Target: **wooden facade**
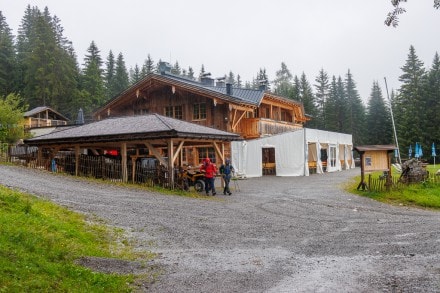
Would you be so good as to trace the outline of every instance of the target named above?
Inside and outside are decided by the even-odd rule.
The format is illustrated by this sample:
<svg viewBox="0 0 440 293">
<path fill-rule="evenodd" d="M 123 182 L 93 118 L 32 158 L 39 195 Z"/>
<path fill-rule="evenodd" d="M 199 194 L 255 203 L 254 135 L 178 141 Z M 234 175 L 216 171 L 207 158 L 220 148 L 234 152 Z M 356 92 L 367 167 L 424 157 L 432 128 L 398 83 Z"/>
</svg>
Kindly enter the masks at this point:
<svg viewBox="0 0 440 293">
<path fill-rule="evenodd" d="M 197 82 L 163 72 L 162 74 L 151 74 L 128 89 L 99 109 L 94 114 L 95 119 L 99 120 L 111 117 L 140 115 L 154 113 L 237 134 L 246 139 L 256 138 L 302 128 L 307 119 L 304 113 L 303 105 L 298 102 L 271 94 L 263 90 L 242 89 L 234 88 L 230 85 L 220 86 L 213 86 L 214 80 L 205 83 Z"/>
<path fill-rule="evenodd" d="M 26 121 L 25 126 L 26 129 L 30 129 L 44 127 L 51 127 L 64 125 L 68 124 L 69 119 L 64 116 L 58 112 L 48 107 L 42 106 L 43 107 L 38 107 L 26 112 L 24 115 Z"/>
</svg>

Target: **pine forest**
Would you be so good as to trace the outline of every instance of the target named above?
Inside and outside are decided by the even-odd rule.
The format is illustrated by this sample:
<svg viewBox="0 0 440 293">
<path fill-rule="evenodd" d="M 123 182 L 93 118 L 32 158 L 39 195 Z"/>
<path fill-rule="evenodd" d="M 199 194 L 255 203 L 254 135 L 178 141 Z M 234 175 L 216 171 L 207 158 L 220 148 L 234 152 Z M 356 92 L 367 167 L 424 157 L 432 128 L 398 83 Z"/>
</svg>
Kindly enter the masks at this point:
<svg viewBox="0 0 440 293">
<path fill-rule="evenodd" d="M 361 97 L 357 89 L 354 72 L 349 69 L 341 75 L 332 75 L 321 68 L 312 81 L 303 73 L 297 75 L 292 73 L 283 61 L 273 76 L 269 76 L 263 63 L 252 81 L 243 81 L 240 74 L 229 71 L 224 74 L 225 80 L 235 87 L 258 88 L 261 83 L 266 83 L 266 88 L 275 94 L 302 102 L 306 113 L 311 119 L 305 127 L 352 134 L 354 145 L 373 144 L 394 144 L 394 139 L 390 105 L 393 111 L 396 129 L 402 155 L 407 152 L 410 145 L 418 142 L 428 151 L 432 143 L 440 142 L 440 61 L 438 53 L 433 56 L 432 64 L 426 65 L 420 61 L 414 47 L 410 45 L 407 57 L 402 63 L 400 81 L 402 86 L 389 93 L 379 85 L 379 80 L 372 81 L 370 97 Z M 162 59 L 155 60 L 148 53 L 142 63 L 128 69 L 122 52 L 117 53 L 112 51 L 102 54 L 95 41 L 91 40 L 85 56 L 76 56 L 72 43 L 64 34 L 60 19 L 51 15 L 47 6 L 43 11 L 36 7 L 27 6 L 15 37 L 4 16 L 0 10 L 0 101 L 6 101 L 12 95 L 19 99 L 20 107 L 26 110 L 41 106 L 49 106 L 71 119 L 75 119 L 79 109 L 83 109 L 86 119 L 90 119 L 93 111 L 148 74 L 157 71 L 157 65 Z M 172 73 L 190 79 L 197 80 L 207 71 L 204 65 L 196 72 L 193 67 L 184 68 L 176 61 L 172 66 Z"/>
</svg>

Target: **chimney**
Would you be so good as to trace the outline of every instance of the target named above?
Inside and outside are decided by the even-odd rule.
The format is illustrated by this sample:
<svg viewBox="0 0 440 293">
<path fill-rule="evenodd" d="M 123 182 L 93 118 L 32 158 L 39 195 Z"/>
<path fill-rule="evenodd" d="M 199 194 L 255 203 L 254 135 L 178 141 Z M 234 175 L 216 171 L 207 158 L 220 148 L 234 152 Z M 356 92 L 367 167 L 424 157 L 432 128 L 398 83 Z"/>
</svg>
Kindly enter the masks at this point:
<svg viewBox="0 0 440 293">
<path fill-rule="evenodd" d="M 259 80 L 259 90 L 266 91 L 267 89 L 267 80 Z"/>
<path fill-rule="evenodd" d="M 210 76 L 212 75 L 210 73 L 206 73 L 202 75 L 200 80 L 203 85 L 212 86 L 214 86 L 214 78 L 213 80 Z"/>
<path fill-rule="evenodd" d="M 167 62 L 160 62 L 159 65 L 159 71 L 161 75 L 162 73 L 162 75 L 167 73 L 168 74 L 172 73 L 171 72 L 171 70 L 172 66 Z"/>
<path fill-rule="evenodd" d="M 226 94 L 232 96 L 233 92 L 232 84 L 230 83 L 226 83 Z"/>
</svg>

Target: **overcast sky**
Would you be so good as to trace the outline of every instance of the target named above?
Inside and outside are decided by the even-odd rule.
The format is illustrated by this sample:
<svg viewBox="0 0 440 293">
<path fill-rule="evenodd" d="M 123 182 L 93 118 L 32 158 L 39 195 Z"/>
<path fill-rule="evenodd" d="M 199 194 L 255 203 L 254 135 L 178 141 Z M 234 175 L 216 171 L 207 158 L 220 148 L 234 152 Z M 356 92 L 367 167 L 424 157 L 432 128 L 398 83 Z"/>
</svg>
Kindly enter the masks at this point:
<svg viewBox="0 0 440 293">
<path fill-rule="evenodd" d="M 331 75 L 344 77 L 350 68 L 362 98 L 366 101 L 369 96 L 373 81 L 378 80 L 386 97 L 383 77 L 387 78 L 389 89 L 399 87 L 398 77 L 402 74 L 401 68 L 405 63 L 411 44 L 415 47 L 418 57 L 430 68 L 435 52 L 440 52 L 440 10 L 433 9 L 433 0 L 409 0 L 401 5 L 408 11 L 400 17 L 400 25 L 396 28 L 384 26 L 384 21 L 388 12 L 392 10 L 391 0 L 372 0 L 368 1 L 354 0 L 275 0 L 271 1 L 251 0 L 231 0 L 217 1 L 195 0 L 128 0 L 124 1 L 106 0 L 0 0 L 0 8 L 15 36 L 27 5 L 38 6 L 42 11 L 46 5 L 51 14 L 59 17 L 66 37 L 72 42 L 81 64 L 92 39 L 96 43 L 105 61 L 110 49 L 116 55 L 122 51 L 128 69 L 136 64 L 142 65 L 149 53 L 156 63 L 160 59 L 174 64 L 177 60 L 183 69 L 192 66 L 197 75 L 202 65 L 217 78 L 231 71 L 241 76 L 243 81 L 253 80 L 260 68 L 265 68 L 271 80 L 275 79 L 275 72 L 280 69 L 281 62 L 285 62 L 293 75 L 301 75 L 304 71 L 312 86 L 321 67 Z"/>
</svg>

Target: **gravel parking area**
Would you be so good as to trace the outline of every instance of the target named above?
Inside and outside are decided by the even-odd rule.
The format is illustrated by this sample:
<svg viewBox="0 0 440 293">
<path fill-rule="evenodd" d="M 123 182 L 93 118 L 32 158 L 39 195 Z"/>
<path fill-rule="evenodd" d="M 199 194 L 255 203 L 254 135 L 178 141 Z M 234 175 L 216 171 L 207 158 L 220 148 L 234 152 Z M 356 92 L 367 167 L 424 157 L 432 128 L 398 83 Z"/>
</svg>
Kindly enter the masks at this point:
<svg viewBox="0 0 440 293">
<path fill-rule="evenodd" d="M 237 181 L 241 191 L 236 190 L 232 196 L 219 195 L 202 199 L 196 199 L 152 193 L 133 188 L 125 188 L 91 182 L 79 178 L 55 175 L 45 172 L 17 167 L 0 165 L 0 184 L 41 196 L 80 212 L 96 215 L 106 220 L 109 224 L 124 228 L 136 241 L 136 249 L 149 250 L 160 254 L 153 264 L 163 267 L 164 274 L 153 284 L 145 284 L 142 290 L 154 292 L 440 292 L 440 212 L 397 206 L 390 206 L 344 192 L 340 186 L 360 173 L 359 169 L 309 177 L 278 177 L 270 176 Z"/>
</svg>

